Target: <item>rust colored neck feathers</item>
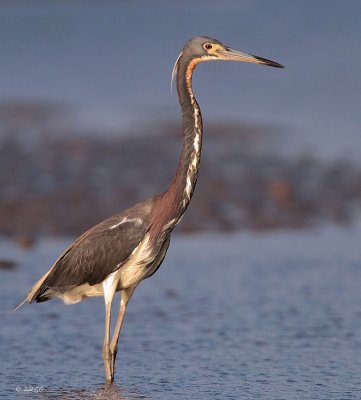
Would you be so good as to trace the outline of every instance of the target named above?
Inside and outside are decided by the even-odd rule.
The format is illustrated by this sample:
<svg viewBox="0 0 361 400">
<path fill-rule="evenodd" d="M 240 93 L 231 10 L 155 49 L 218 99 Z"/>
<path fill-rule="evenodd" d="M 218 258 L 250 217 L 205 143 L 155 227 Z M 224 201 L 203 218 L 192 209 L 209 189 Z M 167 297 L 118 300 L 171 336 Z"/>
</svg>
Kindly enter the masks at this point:
<svg viewBox="0 0 361 400">
<path fill-rule="evenodd" d="M 182 124 L 183 146 L 176 174 L 172 182 L 167 191 L 157 198 L 153 208 L 152 226 L 151 231 L 152 235 L 157 236 L 162 232 L 167 235 L 179 221 L 188 206 L 193 194 L 198 175 L 198 171 L 201 154 L 202 138 L 203 129 L 201 112 L 192 90 L 192 74 L 195 67 L 202 59 L 197 59 L 183 60 L 181 56 L 178 64 L 177 81 L 177 89 L 180 103 L 182 110 Z"/>
</svg>

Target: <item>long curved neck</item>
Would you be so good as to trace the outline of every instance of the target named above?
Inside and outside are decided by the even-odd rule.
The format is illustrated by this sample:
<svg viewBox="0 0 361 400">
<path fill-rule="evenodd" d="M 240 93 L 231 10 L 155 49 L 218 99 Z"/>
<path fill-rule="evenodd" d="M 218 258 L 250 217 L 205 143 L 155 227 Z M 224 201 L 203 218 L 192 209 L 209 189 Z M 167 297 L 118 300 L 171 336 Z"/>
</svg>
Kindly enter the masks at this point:
<svg viewBox="0 0 361 400">
<path fill-rule="evenodd" d="M 188 206 L 193 194 L 197 179 L 199 166 L 201 155 L 202 137 L 203 129 L 201 112 L 192 90 L 192 73 L 195 67 L 200 60 L 196 59 L 186 61 L 181 58 L 178 63 L 177 80 L 177 87 L 180 105 L 182 110 L 182 124 L 183 146 L 175 176 L 167 191 L 161 195 L 154 209 L 153 227 L 156 233 L 162 231 L 164 232 L 171 231 L 179 221 Z"/>
<path fill-rule="evenodd" d="M 198 61 L 197 59 L 190 62 L 180 64 L 177 76 L 177 87 L 179 99 L 182 111 L 182 124 L 183 146 L 177 170 L 175 177 L 168 190 L 169 195 L 174 191 L 173 200 L 173 205 L 180 217 L 184 213 L 192 197 L 197 180 L 199 166 L 201 155 L 202 138 L 203 130 L 201 110 L 193 94 L 192 87 L 192 73 Z"/>
</svg>

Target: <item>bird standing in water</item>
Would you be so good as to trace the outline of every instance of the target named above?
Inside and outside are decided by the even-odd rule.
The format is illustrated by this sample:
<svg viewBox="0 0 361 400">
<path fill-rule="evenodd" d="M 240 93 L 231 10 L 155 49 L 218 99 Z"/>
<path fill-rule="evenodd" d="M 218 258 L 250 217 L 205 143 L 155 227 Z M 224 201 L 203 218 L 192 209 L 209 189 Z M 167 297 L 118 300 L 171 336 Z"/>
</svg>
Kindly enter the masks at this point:
<svg viewBox="0 0 361 400">
<path fill-rule="evenodd" d="M 32 288 L 23 303 L 43 302 L 56 297 L 60 298 L 67 304 L 77 303 L 86 298 L 94 296 L 104 296 L 105 304 L 105 330 L 103 352 L 106 380 L 110 384 L 114 379 L 114 370 L 119 336 L 128 302 L 141 281 L 153 275 L 160 266 L 166 254 L 170 241 L 171 232 L 178 223 L 189 205 L 196 184 L 201 154 L 203 128 L 201 112 L 192 90 L 192 76 L 194 68 L 201 62 L 215 60 L 230 60 L 267 65 L 282 68 L 281 64 L 255 56 L 236 51 L 209 37 L 194 37 L 185 45 L 176 62 L 172 74 L 172 79 L 176 77 L 178 95 L 182 113 L 182 123 L 183 145 L 175 177 L 166 191 L 142 202 L 101 222 L 87 231 L 63 252 L 52 267 Z M 120 291 L 120 308 L 112 338 L 110 334 L 111 308 L 116 291 Z"/>
</svg>

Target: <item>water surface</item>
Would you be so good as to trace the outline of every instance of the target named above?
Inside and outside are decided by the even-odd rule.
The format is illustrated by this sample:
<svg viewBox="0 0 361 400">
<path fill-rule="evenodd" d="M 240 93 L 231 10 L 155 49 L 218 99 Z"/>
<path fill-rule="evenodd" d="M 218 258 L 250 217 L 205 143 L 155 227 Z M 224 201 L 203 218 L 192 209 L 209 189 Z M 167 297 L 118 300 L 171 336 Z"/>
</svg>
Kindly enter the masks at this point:
<svg viewBox="0 0 361 400">
<path fill-rule="evenodd" d="M 25 306 L 15 314 L 8 314 L 38 277 L 46 271 L 69 240 L 43 240 L 31 251 L 20 250 L 12 243 L 2 241 L 0 245 L 1 257 L 18 260 L 17 268 L 0 270 L 1 284 L 1 394 L 6 399 L 26 398 L 73 399 L 83 398 L 146 399 L 340 399 L 359 399 L 361 395 L 360 371 L 361 365 L 361 310 L 360 227 L 348 229 L 329 227 L 313 231 L 264 234 L 206 235 L 174 236 L 166 261 L 156 275 L 141 284 L 131 301 L 121 337 L 117 362 L 115 385 L 110 389 L 103 386 L 102 348 L 104 308 L 102 299 L 94 299 L 72 306 L 66 306 L 57 301 Z"/>
</svg>

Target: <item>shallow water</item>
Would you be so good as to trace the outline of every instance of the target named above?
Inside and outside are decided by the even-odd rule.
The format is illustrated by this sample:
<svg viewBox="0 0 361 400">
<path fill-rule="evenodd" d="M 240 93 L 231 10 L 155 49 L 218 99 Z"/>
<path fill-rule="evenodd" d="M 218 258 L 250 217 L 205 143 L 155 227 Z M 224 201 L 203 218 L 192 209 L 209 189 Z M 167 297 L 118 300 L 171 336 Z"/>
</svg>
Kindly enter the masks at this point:
<svg viewBox="0 0 361 400">
<path fill-rule="evenodd" d="M 361 228 L 345 229 L 329 227 L 318 231 L 276 233 L 264 235 L 257 234 L 174 236 L 166 261 L 156 275 L 141 284 L 131 301 L 121 337 L 116 368 L 115 386 L 109 388 L 103 386 L 102 346 L 104 309 L 102 299 L 94 299 L 72 306 L 65 306 L 57 301 L 25 306 L 15 314 L 8 313 L 21 299 L 33 282 L 46 270 L 69 241 L 65 240 L 43 240 L 32 250 L 27 252 L 8 242 L 0 242 L 1 257 L 18 260 L 16 269 L 0 270 L 1 284 L 1 362 L 0 393 L 3 398 L 76 399 L 80 398 L 151 399 L 357 399 L 361 397 L 360 369 L 361 365 L 361 279 L 359 239 Z"/>
</svg>

